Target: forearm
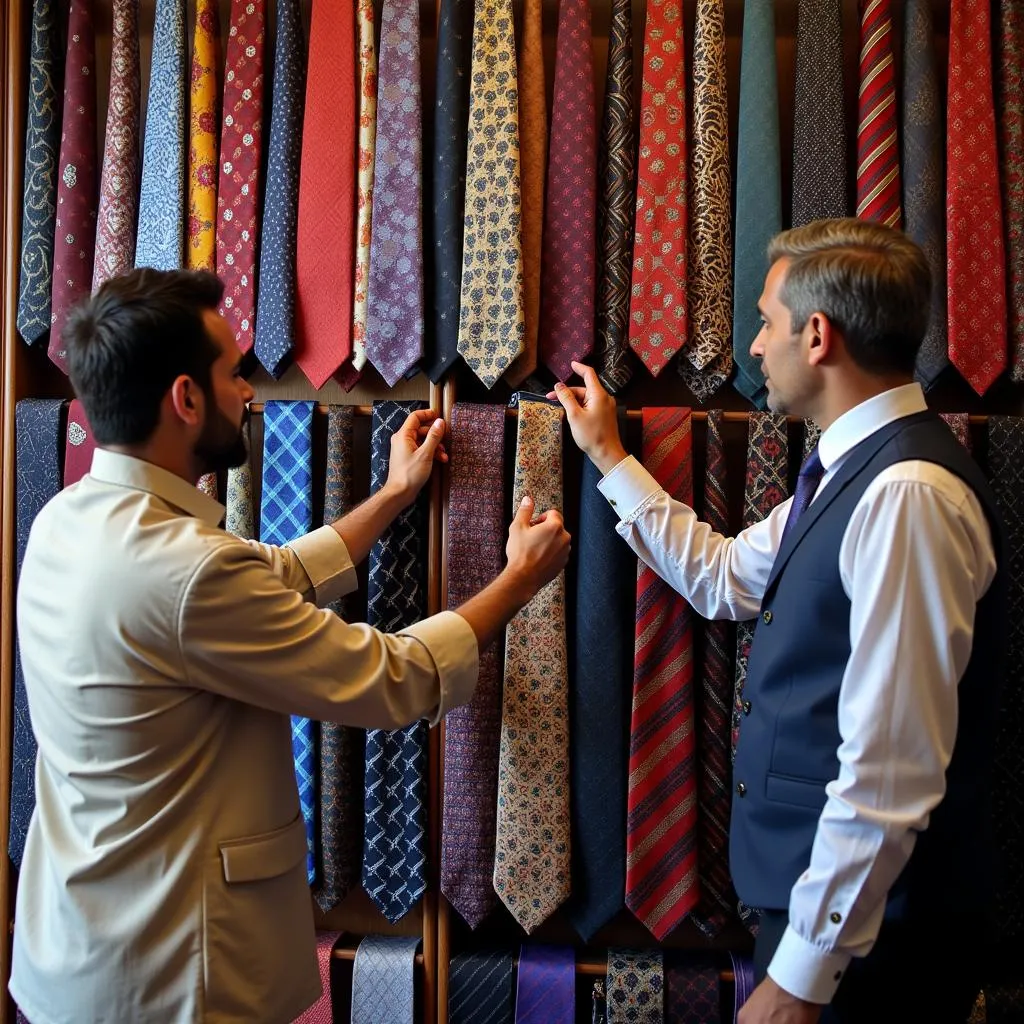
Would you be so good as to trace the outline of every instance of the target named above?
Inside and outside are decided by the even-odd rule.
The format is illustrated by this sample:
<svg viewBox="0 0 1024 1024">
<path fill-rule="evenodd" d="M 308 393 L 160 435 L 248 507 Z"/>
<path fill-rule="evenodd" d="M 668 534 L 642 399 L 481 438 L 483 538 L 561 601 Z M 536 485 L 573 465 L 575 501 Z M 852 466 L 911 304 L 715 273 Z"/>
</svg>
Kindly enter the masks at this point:
<svg viewBox="0 0 1024 1024">
<path fill-rule="evenodd" d="M 507 568 L 490 583 L 456 610 L 472 629 L 477 638 L 478 648 L 481 652 L 498 639 L 506 625 L 530 599 L 534 591 L 511 570 Z"/>
<path fill-rule="evenodd" d="M 367 556 L 372 546 L 408 504 L 406 497 L 387 484 L 346 515 L 331 525 L 345 543 L 353 564 L 359 565 Z"/>
</svg>

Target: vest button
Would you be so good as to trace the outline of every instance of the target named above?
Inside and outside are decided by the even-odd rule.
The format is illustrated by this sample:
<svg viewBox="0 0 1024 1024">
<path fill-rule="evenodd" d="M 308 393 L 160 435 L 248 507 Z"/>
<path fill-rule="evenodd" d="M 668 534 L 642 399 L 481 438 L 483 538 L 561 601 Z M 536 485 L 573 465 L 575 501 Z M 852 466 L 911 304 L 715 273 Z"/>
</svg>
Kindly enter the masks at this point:
<svg viewBox="0 0 1024 1024">
<path fill-rule="evenodd" d="M 736 790 L 740 797 L 745 797 L 747 790 L 746 785 L 742 781 L 737 783 Z"/>
<path fill-rule="evenodd" d="M 752 708 L 752 704 L 750 700 L 744 700 L 742 703 L 742 708 L 744 715 L 748 716 L 751 712 Z"/>
<path fill-rule="evenodd" d="M 833 924 L 839 924 L 842 920 L 842 915 L 835 911 L 830 914 L 830 919 Z"/>
<path fill-rule="evenodd" d="M 765 625 L 770 625 L 773 619 L 773 615 L 771 610 L 767 610 L 763 612 L 762 618 Z"/>
</svg>

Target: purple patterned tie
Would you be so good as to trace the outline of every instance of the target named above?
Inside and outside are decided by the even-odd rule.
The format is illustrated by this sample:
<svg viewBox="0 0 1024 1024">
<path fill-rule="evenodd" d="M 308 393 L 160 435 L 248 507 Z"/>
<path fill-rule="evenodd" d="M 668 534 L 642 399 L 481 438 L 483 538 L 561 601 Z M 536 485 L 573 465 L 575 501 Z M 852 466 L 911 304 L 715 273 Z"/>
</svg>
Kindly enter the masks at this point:
<svg viewBox="0 0 1024 1024">
<path fill-rule="evenodd" d="M 391 388 L 406 375 L 423 355 L 423 306 L 421 138 L 419 0 L 385 0 L 382 14 L 378 74 L 378 110 L 368 299 L 367 356 Z"/>
<path fill-rule="evenodd" d="M 575 951 L 570 947 L 523 944 L 520 949 L 515 1014 L 515 1024 L 570 1024 L 574 1020 L 575 1000 Z"/>
<path fill-rule="evenodd" d="M 688 958 L 684 961 L 671 959 L 665 963 L 665 1024 L 719 1024 L 721 1019 L 720 998 L 720 971 L 710 959 Z"/>
<path fill-rule="evenodd" d="M 492 883 L 497 788 L 498 756 L 501 725 L 501 687 L 499 653 L 497 643 L 480 652 L 478 684 L 472 702 L 452 710 L 445 719 L 444 789 L 441 872 L 441 891 L 472 928 L 476 928 L 498 902 Z M 451 479 L 448 540 L 448 605 L 453 609 L 474 595 L 501 569 L 504 532 L 504 491 L 503 486 L 504 408 L 499 405 L 458 404 L 452 412 Z"/>
<path fill-rule="evenodd" d="M 816 492 L 824 473 L 824 469 L 819 457 L 816 445 L 803 463 L 799 472 L 798 479 L 793 502 L 790 508 L 780 544 L 785 542 L 787 536 L 795 526 L 797 522 L 809 506 Z"/>
</svg>

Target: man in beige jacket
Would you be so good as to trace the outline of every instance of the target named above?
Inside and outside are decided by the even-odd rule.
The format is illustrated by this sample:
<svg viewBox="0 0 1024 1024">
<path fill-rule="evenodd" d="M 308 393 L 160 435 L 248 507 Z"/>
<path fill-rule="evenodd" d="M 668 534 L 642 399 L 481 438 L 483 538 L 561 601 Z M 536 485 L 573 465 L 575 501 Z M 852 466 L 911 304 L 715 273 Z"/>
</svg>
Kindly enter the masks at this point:
<svg viewBox="0 0 1024 1024">
<path fill-rule="evenodd" d="M 99 443 L 90 474 L 49 502 L 34 522 L 18 586 L 18 630 L 31 716 L 38 743 L 36 798 L 19 881 L 10 992 L 32 1024 L 107 1022 L 289 1022 L 320 995 L 312 912 L 305 865 L 306 842 L 292 763 L 289 713 L 365 727 L 398 728 L 424 716 L 433 722 L 473 696 L 480 650 L 495 640 L 506 621 L 567 563 L 569 540 L 557 511 L 533 518 L 532 503 L 523 503 L 510 529 L 507 566 L 494 582 L 455 612 L 442 612 L 392 636 L 317 609 L 356 587 L 355 565 L 428 480 L 434 461 L 445 459 L 442 422 L 431 412 L 414 413 L 394 439 L 387 485 L 348 515 L 283 548 L 242 541 L 219 528 L 224 509 L 193 486 L 201 474 L 241 464 L 246 455 L 241 429 L 253 391 L 241 375 L 233 331 L 217 312 L 222 285 L 210 274 L 140 270 L 108 282 L 72 317 L 65 332 L 71 378 Z"/>
</svg>

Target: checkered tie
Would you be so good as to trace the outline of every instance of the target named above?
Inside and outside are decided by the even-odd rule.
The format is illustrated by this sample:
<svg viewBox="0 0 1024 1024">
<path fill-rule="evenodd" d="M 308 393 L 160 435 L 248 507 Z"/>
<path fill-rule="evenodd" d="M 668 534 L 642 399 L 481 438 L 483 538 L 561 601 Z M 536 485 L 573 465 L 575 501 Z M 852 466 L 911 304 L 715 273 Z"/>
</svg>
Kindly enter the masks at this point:
<svg viewBox="0 0 1024 1024">
<path fill-rule="evenodd" d="M 312 428 L 314 403 L 310 401 L 268 401 L 264 409 L 264 442 L 260 536 L 264 543 L 282 545 L 308 533 L 312 525 Z M 315 731 L 309 719 L 293 715 L 291 721 L 294 764 L 301 808 L 307 835 L 307 876 L 311 885 L 315 879 L 315 821 L 317 797 L 317 780 L 315 768 Z"/>
<path fill-rule="evenodd" d="M 374 903 L 391 923 L 400 920 L 420 898 L 426 887 L 426 819 L 425 800 L 428 728 L 423 720 L 394 731 L 371 729 L 366 734 L 365 815 L 362 885 Z M 381 631 L 393 633 L 423 618 L 426 613 L 425 493 L 420 496 L 393 523 L 371 549 L 369 560 L 368 599 L 368 623 Z M 425 408 L 425 402 L 374 402 L 371 429 L 371 494 L 379 490 L 388 478 L 391 438 L 413 410 Z"/>
<path fill-rule="evenodd" d="M 179 269 L 182 265 L 186 224 L 186 90 L 188 86 L 185 0 L 156 0 L 151 71 L 146 118 L 135 265 L 165 270 Z"/>
</svg>

